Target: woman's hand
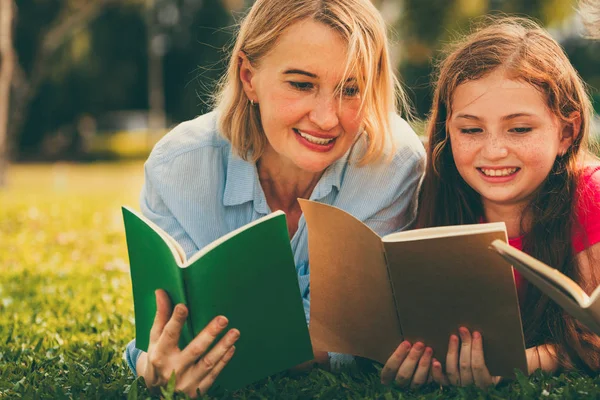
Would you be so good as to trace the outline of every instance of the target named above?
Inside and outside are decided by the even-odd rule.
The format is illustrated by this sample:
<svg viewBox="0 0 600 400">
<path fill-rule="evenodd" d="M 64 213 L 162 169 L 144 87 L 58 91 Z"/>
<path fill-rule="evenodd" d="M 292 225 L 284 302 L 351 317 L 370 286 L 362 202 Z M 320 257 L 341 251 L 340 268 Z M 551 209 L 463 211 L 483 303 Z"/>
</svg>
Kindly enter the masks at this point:
<svg viewBox="0 0 600 400">
<path fill-rule="evenodd" d="M 501 377 L 497 376 L 495 377 L 490 374 L 485 363 L 483 348 L 482 335 L 478 332 L 474 332 L 472 336 L 468 329 L 459 327 L 460 343 L 459 347 L 459 338 L 455 335 L 450 336 L 448 351 L 446 358 L 446 373 L 444 374 L 442 370 L 442 365 L 438 360 L 434 359 L 432 365 L 432 376 L 434 381 L 441 385 L 466 386 L 474 384 L 480 388 L 485 389 L 495 385 L 500 381 Z"/>
<path fill-rule="evenodd" d="M 423 343 L 418 342 L 412 345 L 407 341 L 403 341 L 390 357 L 384 366 L 381 371 L 381 382 L 386 385 L 394 382 L 398 385 L 403 387 L 410 386 L 412 388 L 417 388 L 430 380 L 429 374 L 431 365 L 433 350 L 429 347 L 425 347 Z"/>
<path fill-rule="evenodd" d="M 235 350 L 234 344 L 239 337 L 239 330 L 232 329 L 207 353 L 208 348 L 227 325 L 228 321 L 225 317 L 219 316 L 214 319 L 188 344 L 184 350 L 179 350 L 178 343 L 181 331 L 188 315 L 187 308 L 182 304 L 176 305 L 173 312 L 170 300 L 166 292 L 162 290 L 156 290 L 157 313 L 150 334 L 148 353 L 142 353 L 138 360 L 136 367 L 138 374 L 144 377 L 147 387 L 156 393 L 159 388 L 167 384 L 173 373 L 176 377 L 176 390 L 183 392 L 191 397 L 195 397 L 198 389 L 202 395 L 206 393 L 224 367 L 231 358 Z"/>
</svg>

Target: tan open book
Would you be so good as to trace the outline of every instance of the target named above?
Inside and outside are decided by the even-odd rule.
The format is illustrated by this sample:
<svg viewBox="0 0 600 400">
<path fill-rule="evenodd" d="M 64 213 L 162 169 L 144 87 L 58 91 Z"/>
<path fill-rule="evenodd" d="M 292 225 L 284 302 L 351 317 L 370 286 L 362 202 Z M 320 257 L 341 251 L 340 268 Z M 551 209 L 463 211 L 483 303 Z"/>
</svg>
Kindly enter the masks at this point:
<svg viewBox="0 0 600 400">
<path fill-rule="evenodd" d="M 521 251 L 501 241 L 493 241 L 491 247 L 495 250 L 518 270 L 525 278 L 558 304 L 570 314 L 588 327 L 595 334 L 600 335 L 600 286 L 596 288 L 590 296 L 576 283 L 556 269 L 549 266 Z"/>
<path fill-rule="evenodd" d="M 380 237 L 358 219 L 335 207 L 299 199 L 308 228 L 311 300 L 309 328 L 314 349 L 356 355 L 384 363 L 403 340 L 421 341 L 434 349 L 434 357 L 445 360 L 450 333 L 457 333 L 460 325 L 483 334 L 486 363 L 492 375 L 513 376 L 515 367 L 527 374 L 527 366 L 520 314 L 512 267 L 489 248 L 495 239 L 506 241 L 505 223 L 467 225 L 413 230 Z"/>
</svg>

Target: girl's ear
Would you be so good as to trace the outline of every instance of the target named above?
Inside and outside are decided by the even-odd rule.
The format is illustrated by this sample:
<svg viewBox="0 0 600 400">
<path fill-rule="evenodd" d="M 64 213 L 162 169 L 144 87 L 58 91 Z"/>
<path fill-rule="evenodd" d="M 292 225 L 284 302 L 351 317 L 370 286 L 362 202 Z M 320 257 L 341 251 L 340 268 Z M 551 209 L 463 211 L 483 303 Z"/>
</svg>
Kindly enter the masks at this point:
<svg viewBox="0 0 600 400">
<path fill-rule="evenodd" d="M 576 138 L 580 135 L 581 131 L 581 117 L 580 113 L 575 111 L 569 115 L 569 122 L 562 124 L 561 137 L 558 151 L 561 156 L 565 154 Z"/>
<path fill-rule="evenodd" d="M 251 64 L 248 58 L 244 52 L 240 51 L 238 54 L 238 58 L 240 79 L 242 83 L 243 89 L 247 96 L 250 101 L 257 103 L 257 98 L 255 88 L 253 84 L 253 79 L 255 76 L 256 70 Z"/>
</svg>

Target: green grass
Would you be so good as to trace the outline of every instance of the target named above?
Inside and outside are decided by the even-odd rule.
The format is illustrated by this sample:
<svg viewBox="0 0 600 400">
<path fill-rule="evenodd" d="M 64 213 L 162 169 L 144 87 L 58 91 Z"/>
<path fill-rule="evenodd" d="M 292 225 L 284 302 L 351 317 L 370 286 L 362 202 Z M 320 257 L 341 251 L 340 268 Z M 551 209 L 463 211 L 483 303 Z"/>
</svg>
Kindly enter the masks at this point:
<svg viewBox="0 0 600 400">
<path fill-rule="evenodd" d="M 136 205 L 143 178 L 142 163 L 118 163 L 120 164 L 14 166 L 10 171 L 8 188 L 0 192 L 0 398 L 48 399 L 63 398 L 148 398 L 149 394 L 141 380 L 134 381 L 122 357 L 123 348 L 134 335 L 133 310 L 125 244 L 119 206 L 123 204 Z M 486 394 L 474 388 L 440 390 L 433 385 L 416 392 L 381 386 L 377 372 L 351 371 L 335 375 L 319 369 L 308 374 L 295 376 L 281 374 L 264 380 L 244 390 L 233 393 L 216 392 L 211 395 L 218 398 L 254 399 L 363 398 L 396 399 L 488 398 L 545 398 L 552 399 L 600 397 L 600 379 L 581 376 L 575 373 L 553 377 L 538 373 L 529 378 L 521 377 L 515 382 L 503 384 Z M 173 398 L 173 389 L 165 391 L 165 398 Z"/>
</svg>

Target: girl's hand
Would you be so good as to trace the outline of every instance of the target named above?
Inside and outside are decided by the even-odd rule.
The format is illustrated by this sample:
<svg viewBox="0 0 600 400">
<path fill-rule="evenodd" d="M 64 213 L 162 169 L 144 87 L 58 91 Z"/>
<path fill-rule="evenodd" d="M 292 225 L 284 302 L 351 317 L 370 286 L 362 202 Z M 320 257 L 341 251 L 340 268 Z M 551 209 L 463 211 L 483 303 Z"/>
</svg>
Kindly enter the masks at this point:
<svg viewBox="0 0 600 400">
<path fill-rule="evenodd" d="M 443 386 L 451 385 L 456 386 L 468 386 L 474 384 L 480 388 L 485 389 L 495 385 L 500 381 L 501 377 L 497 376 L 495 377 L 491 376 L 485 362 L 483 348 L 482 337 L 479 332 L 474 332 L 472 336 L 468 329 L 462 327 L 459 328 L 460 340 L 460 350 L 459 347 L 459 338 L 455 335 L 450 336 L 448 351 L 446 359 L 446 374 L 443 373 L 441 364 L 438 360 L 434 359 L 432 365 L 432 376 L 434 381 Z"/>
<path fill-rule="evenodd" d="M 429 347 L 425 347 L 423 343 L 417 342 L 413 346 L 407 341 L 403 341 L 398 347 L 388 360 L 381 371 L 381 382 L 386 385 L 394 382 L 400 386 L 404 387 L 409 386 L 412 388 L 417 388 L 431 380 L 429 374 L 431 365 L 433 350 Z"/>
<path fill-rule="evenodd" d="M 176 305 L 173 311 L 169 297 L 164 290 L 156 290 L 157 312 L 150 334 L 148 353 L 142 353 L 138 360 L 136 367 L 139 374 L 144 377 L 147 386 L 152 392 L 157 392 L 160 387 L 167 384 L 173 373 L 176 377 L 176 390 L 183 392 L 191 397 L 196 397 L 198 389 L 202 395 L 206 393 L 224 367 L 231 358 L 235 350 L 234 344 L 239 337 L 239 330 L 232 329 L 207 353 L 208 348 L 227 325 L 228 321 L 225 317 L 219 316 L 214 319 L 188 344 L 184 350 L 179 350 L 178 343 L 181 331 L 188 314 L 187 308 L 182 304 Z"/>
</svg>

